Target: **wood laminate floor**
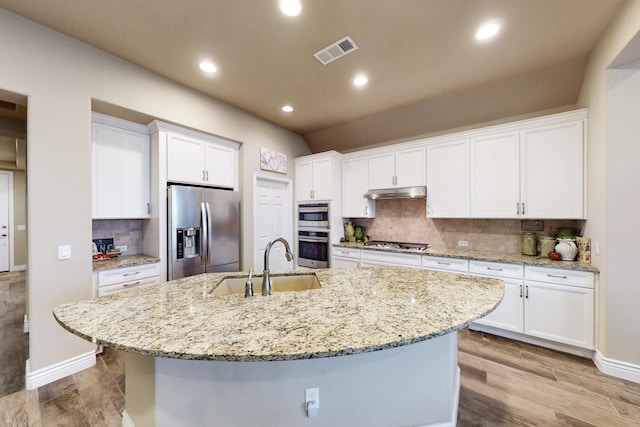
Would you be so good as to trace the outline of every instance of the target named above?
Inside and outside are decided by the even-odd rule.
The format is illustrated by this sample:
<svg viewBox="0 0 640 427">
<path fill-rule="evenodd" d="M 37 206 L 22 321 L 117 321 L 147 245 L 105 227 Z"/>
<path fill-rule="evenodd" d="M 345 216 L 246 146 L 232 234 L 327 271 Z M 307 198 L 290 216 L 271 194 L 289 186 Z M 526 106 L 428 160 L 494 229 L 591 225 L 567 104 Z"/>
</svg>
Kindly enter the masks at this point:
<svg viewBox="0 0 640 427">
<path fill-rule="evenodd" d="M 458 426 L 570 426 L 578 427 L 599 426 L 605 427 L 640 426 L 640 384 L 601 374 L 590 360 L 466 329 L 458 332 L 459 364 L 461 371 L 461 384 Z M 0 311 L 2 346 L 0 350 L 0 427 L 98 426 L 117 427 L 122 425 L 122 413 L 125 404 L 124 391 L 124 353 L 109 349 L 97 357 L 97 364 L 93 367 L 34 390 L 24 390 L 24 366 L 27 355 L 27 334 L 22 333 L 24 310 L 24 277 L 0 274 Z"/>
</svg>

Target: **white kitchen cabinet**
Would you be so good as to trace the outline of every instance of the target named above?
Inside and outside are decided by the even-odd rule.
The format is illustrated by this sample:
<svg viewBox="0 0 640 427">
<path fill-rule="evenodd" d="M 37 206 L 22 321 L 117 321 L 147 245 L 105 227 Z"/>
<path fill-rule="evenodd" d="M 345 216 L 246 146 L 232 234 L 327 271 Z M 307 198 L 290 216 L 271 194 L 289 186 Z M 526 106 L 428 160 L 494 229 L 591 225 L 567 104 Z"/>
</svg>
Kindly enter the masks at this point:
<svg viewBox="0 0 640 427">
<path fill-rule="evenodd" d="M 96 219 L 117 219 L 150 218 L 150 136 L 146 126 L 94 112 L 92 118 L 92 217 Z"/>
<path fill-rule="evenodd" d="M 124 291 L 139 287 L 160 283 L 160 269 L 158 263 L 153 263 L 134 266 L 117 268 L 106 270 L 100 270 L 94 273 L 94 295 L 101 296 Z"/>
<path fill-rule="evenodd" d="M 370 199 L 364 198 L 364 194 L 369 190 L 368 181 L 368 157 L 363 156 L 354 158 L 343 158 L 342 163 L 342 217 L 347 218 L 375 218 L 375 201 Z"/>
<path fill-rule="evenodd" d="M 421 266 L 421 254 L 402 253 L 367 250 L 361 250 L 361 258 L 360 265 L 361 267 L 374 266 L 402 266 L 418 268 Z"/>
<path fill-rule="evenodd" d="M 560 343 L 587 350 L 594 350 L 594 274 L 590 272 L 531 266 L 524 266 L 513 264 L 483 262 L 471 260 L 469 273 L 502 279 L 505 284 L 505 296 L 496 309 L 484 318 L 474 321 L 470 328 L 501 334 L 501 331 L 512 332 L 523 335 L 506 335 L 517 340 L 520 336 L 537 338 L 554 343 Z M 544 345 L 545 342 L 532 341 Z M 487 330 L 483 326 L 491 328 Z"/>
<path fill-rule="evenodd" d="M 524 333 L 524 299 L 523 266 L 519 264 L 514 264 L 490 262 L 471 260 L 469 263 L 469 274 L 495 278 L 503 280 L 505 287 L 505 293 L 503 299 L 493 312 L 482 318 L 474 321 L 474 324 L 479 324 L 497 328 L 502 330 L 520 333 Z"/>
<path fill-rule="evenodd" d="M 183 133 L 179 131 L 172 131 L 167 134 L 167 178 L 168 182 L 204 185 L 225 188 L 237 188 L 238 144 L 208 135 L 196 133 L 185 129 Z"/>
<path fill-rule="evenodd" d="M 594 349 L 594 278 L 593 273 L 578 271 L 535 267 L 525 266 L 525 291 L 524 332 L 528 335 L 591 350 Z"/>
<path fill-rule="evenodd" d="M 423 255 L 421 261 L 422 268 L 431 270 L 461 273 L 467 273 L 468 269 L 469 261 L 465 259 L 459 258 L 442 257 L 430 255 Z"/>
<path fill-rule="evenodd" d="M 522 218 L 541 218 L 550 219 L 573 218 L 577 219 L 585 217 L 584 204 L 584 121 L 575 120 L 565 123 L 557 123 L 533 127 L 520 131 L 520 210 Z"/>
<path fill-rule="evenodd" d="M 423 144 L 419 146 L 391 151 L 386 150 L 379 153 L 369 154 L 369 162 L 368 181 L 369 189 L 382 189 L 398 187 L 426 186 L 426 149 Z"/>
<path fill-rule="evenodd" d="M 470 213 L 469 206 L 470 183 L 469 178 L 469 141 L 465 139 L 427 145 L 426 149 L 427 161 L 427 216 L 434 218 L 468 218 Z"/>
<path fill-rule="evenodd" d="M 333 247 L 331 268 L 354 268 L 360 266 L 360 249 L 349 248 L 341 247 Z"/>
<path fill-rule="evenodd" d="M 520 170 L 519 147 L 519 131 L 510 131 L 471 138 L 470 146 L 470 218 L 517 218 L 520 214 Z"/>
<path fill-rule="evenodd" d="M 333 150 L 329 152 L 301 157 L 295 159 L 295 187 L 296 201 L 322 201 L 340 200 L 341 176 L 341 155 Z"/>
</svg>

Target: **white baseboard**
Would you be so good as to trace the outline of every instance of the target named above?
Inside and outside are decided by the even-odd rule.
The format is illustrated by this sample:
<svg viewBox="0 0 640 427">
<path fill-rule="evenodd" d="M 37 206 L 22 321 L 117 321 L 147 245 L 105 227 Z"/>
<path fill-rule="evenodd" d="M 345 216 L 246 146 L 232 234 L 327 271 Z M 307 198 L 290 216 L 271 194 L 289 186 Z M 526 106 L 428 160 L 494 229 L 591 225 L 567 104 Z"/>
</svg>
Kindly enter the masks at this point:
<svg viewBox="0 0 640 427">
<path fill-rule="evenodd" d="M 122 427 L 135 427 L 135 425 L 133 421 L 130 417 L 125 409 L 122 414 L 123 418 L 122 419 Z"/>
<path fill-rule="evenodd" d="M 593 360 L 599 370 L 606 374 L 634 382 L 640 383 L 640 365 L 636 365 L 604 357 L 598 350 L 593 358 Z"/>
<path fill-rule="evenodd" d="M 95 350 L 91 351 L 33 372 L 30 369 L 30 359 L 26 360 L 26 390 L 32 390 L 83 370 L 94 366 L 96 363 Z"/>
<path fill-rule="evenodd" d="M 25 334 L 28 333 L 29 333 L 29 321 L 26 313 L 24 316 L 23 331 Z"/>
</svg>

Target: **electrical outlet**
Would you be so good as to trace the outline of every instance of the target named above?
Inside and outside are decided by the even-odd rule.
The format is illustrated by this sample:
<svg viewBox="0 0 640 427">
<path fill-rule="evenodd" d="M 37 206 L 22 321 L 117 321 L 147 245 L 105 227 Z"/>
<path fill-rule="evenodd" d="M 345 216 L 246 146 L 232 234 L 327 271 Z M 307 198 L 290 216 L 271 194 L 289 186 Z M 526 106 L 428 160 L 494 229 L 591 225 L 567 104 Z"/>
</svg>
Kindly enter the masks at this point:
<svg viewBox="0 0 640 427">
<path fill-rule="evenodd" d="M 459 240 L 458 243 L 458 247 L 467 247 L 469 246 L 468 241 L 463 240 Z"/>
<path fill-rule="evenodd" d="M 314 418 L 317 416 L 319 408 L 319 388 L 312 388 L 310 389 L 305 389 L 305 406 L 308 418 Z"/>
<path fill-rule="evenodd" d="M 127 252 L 128 248 L 127 245 L 118 245 L 120 246 L 115 246 L 115 248 L 120 250 L 122 252 Z"/>
</svg>

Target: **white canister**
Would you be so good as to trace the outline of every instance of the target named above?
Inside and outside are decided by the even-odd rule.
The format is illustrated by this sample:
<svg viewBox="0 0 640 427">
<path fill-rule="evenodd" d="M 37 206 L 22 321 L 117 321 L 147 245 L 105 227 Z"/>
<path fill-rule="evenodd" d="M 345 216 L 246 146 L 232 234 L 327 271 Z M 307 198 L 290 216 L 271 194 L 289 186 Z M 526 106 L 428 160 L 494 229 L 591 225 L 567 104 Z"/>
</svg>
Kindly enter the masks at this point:
<svg viewBox="0 0 640 427">
<path fill-rule="evenodd" d="M 555 251 L 561 254 L 562 260 L 567 261 L 573 261 L 578 251 L 578 249 L 573 239 L 563 238 L 558 238 L 559 243 L 555 247 Z"/>
</svg>

